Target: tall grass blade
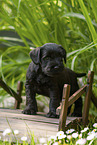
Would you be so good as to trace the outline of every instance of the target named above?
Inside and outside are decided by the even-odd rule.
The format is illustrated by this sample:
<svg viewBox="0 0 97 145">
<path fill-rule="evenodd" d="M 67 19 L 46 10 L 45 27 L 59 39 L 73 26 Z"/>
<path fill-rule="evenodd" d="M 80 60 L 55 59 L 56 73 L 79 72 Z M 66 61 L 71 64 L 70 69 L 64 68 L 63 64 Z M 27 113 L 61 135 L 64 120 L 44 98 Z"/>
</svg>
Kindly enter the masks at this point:
<svg viewBox="0 0 97 145">
<path fill-rule="evenodd" d="M 95 42 L 93 43 L 97 43 L 97 34 L 93 25 L 91 21 L 91 17 L 90 19 L 89 14 L 84 4 L 83 0 L 78 0 L 79 3 L 84 16 L 85 16 L 85 18 L 87 22 L 87 24 L 91 33 L 93 41 Z"/>
</svg>

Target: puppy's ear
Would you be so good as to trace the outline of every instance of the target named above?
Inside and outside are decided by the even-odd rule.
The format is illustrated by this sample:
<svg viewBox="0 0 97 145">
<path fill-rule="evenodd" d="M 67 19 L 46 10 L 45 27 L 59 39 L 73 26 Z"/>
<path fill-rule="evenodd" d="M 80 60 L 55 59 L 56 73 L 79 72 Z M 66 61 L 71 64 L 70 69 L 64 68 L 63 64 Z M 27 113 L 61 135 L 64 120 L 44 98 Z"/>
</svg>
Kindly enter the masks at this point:
<svg viewBox="0 0 97 145">
<path fill-rule="evenodd" d="M 30 53 L 30 57 L 35 64 L 39 64 L 40 62 L 40 47 L 37 47 L 37 48 L 31 51 Z"/>
<path fill-rule="evenodd" d="M 62 57 L 64 58 L 65 64 L 66 62 L 66 51 L 60 44 L 60 47 L 62 51 Z"/>
</svg>

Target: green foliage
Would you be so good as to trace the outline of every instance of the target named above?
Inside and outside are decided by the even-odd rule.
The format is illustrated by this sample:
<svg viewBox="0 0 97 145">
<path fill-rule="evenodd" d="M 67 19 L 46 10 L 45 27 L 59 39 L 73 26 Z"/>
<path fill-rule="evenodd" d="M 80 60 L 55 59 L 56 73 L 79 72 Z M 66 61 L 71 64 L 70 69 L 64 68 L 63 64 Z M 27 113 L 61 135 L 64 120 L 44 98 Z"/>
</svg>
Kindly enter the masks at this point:
<svg viewBox="0 0 97 145">
<path fill-rule="evenodd" d="M 19 80 L 25 81 L 25 76 L 28 65 L 30 61 L 29 55 L 30 47 L 38 47 L 46 43 L 51 42 L 55 43 L 60 44 L 66 49 L 67 53 L 67 67 L 68 67 L 78 72 L 88 72 L 88 70 L 93 70 L 95 73 L 95 79 L 94 83 L 97 83 L 97 68 L 96 64 L 97 60 L 96 55 L 97 57 L 97 4 L 97 0 L 68 0 L 29 0 L 4 0 L 0 2 L 0 32 L 4 32 L 5 30 L 13 32 L 17 32 L 20 38 L 5 36 L 0 36 L 0 43 L 8 46 L 0 49 L 0 76 L 6 81 L 11 84 L 12 87 L 15 87 L 15 83 Z M 25 45 L 21 45 L 22 42 Z M 97 89 L 97 85 L 95 86 Z"/>
</svg>

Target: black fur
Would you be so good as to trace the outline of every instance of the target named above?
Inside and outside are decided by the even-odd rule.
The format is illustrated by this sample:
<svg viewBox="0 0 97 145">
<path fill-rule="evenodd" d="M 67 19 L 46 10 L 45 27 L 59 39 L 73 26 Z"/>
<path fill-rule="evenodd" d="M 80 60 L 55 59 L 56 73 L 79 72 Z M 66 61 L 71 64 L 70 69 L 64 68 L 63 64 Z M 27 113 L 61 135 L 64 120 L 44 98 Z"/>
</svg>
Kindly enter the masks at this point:
<svg viewBox="0 0 97 145">
<path fill-rule="evenodd" d="M 62 99 L 62 95 L 63 87 L 64 84 L 70 84 L 71 86 L 70 95 L 71 95 L 76 91 L 80 88 L 79 87 L 77 81 L 77 77 L 80 77 L 85 75 L 85 73 L 79 74 L 76 73 L 69 69 L 65 67 L 64 66 L 63 62 L 64 60 L 66 64 L 66 52 L 64 48 L 60 45 L 58 45 L 54 43 L 48 43 L 44 45 L 31 51 L 30 54 L 32 61 L 29 66 L 27 71 L 26 78 L 26 85 L 25 83 L 26 93 L 27 105 L 24 111 L 22 112 L 25 114 L 36 114 L 37 112 L 37 103 L 35 98 L 36 94 L 37 93 L 46 96 L 50 97 L 49 110 L 49 114 L 48 112 L 47 117 L 58 117 L 56 114 L 56 108 L 59 106 Z M 81 96 L 75 103 L 74 116 L 81 116 L 82 114 L 82 101 Z"/>
</svg>

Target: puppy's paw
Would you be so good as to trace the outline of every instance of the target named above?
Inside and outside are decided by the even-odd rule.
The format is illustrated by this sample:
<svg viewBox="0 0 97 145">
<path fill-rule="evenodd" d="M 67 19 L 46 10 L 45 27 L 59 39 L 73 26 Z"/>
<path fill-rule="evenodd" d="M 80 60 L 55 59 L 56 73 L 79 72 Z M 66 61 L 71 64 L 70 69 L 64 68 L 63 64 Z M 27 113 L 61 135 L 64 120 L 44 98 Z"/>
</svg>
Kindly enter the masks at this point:
<svg viewBox="0 0 97 145">
<path fill-rule="evenodd" d="M 47 113 L 46 117 L 51 118 L 59 118 L 59 114 L 58 116 L 55 112 L 51 112 Z"/>
<path fill-rule="evenodd" d="M 36 111 L 31 108 L 27 108 L 21 112 L 24 114 L 31 115 L 36 115 Z"/>
</svg>

